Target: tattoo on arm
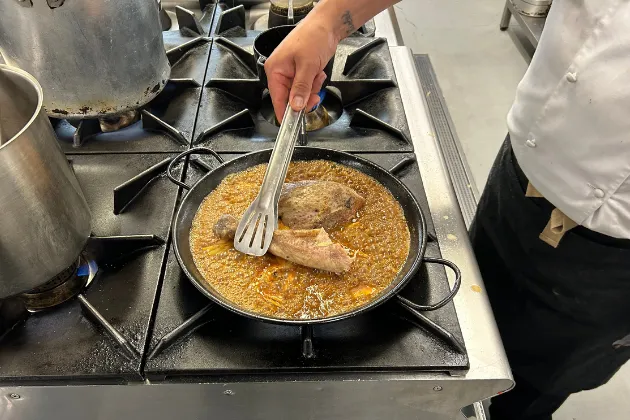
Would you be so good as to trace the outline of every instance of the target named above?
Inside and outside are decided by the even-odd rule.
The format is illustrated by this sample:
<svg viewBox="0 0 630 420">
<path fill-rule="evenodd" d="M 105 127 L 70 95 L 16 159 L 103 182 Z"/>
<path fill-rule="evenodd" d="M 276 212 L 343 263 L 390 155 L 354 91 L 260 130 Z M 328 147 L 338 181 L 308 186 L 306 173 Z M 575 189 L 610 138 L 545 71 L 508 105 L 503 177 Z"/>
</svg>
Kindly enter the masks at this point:
<svg viewBox="0 0 630 420">
<path fill-rule="evenodd" d="M 342 21 L 346 28 L 346 32 L 348 36 L 355 32 L 356 29 L 353 23 L 351 14 L 349 10 L 342 15 Z"/>
</svg>

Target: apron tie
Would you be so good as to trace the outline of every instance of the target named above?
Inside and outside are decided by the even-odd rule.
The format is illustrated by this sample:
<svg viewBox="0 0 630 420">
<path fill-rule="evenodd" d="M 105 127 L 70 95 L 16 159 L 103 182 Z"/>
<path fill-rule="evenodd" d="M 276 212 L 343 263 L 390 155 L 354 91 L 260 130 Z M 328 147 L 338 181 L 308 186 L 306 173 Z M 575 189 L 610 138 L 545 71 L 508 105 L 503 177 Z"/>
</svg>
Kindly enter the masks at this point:
<svg viewBox="0 0 630 420">
<path fill-rule="evenodd" d="M 577 226 L 577 223 L 564 214 L 561 210 L 554 208 L 551 213 L 549 220 L 547 224 L 539 236 L 540 239 L 552 247 L 557 248 L 560 242 L 566 233 Z M 526 197 L 537 198 L 545 198 L 531 183 L 528 183 L 527 189 L 525 195 Z"/>
</svg>

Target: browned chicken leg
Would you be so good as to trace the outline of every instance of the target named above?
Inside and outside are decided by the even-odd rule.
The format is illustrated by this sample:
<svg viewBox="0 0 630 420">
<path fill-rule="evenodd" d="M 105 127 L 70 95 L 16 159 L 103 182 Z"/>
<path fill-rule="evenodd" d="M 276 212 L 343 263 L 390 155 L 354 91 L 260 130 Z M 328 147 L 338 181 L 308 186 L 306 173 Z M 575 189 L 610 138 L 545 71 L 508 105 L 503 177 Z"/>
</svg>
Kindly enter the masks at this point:
<svg viewBox="0 0 630 420">
<path fill-rule="evenodd" d="M 339 273 L 348 271 L 353 261 L 344 247 L 337 243 L 333 243 L 326 231 L 321 229 L 295 230 L 276 230 L 269 249 L 269 253 L 299 265 L 332 272 Z M 227 240 L 234 239 L 238 221 L 231 215 L 222 215 L 214 227 L 214 232 L 220 239 Z"/>
<path fill-rule="evenodd" d="M 278 205 L 278 214 L 283 223 L 291 229 L 311 229 L 322 228 L 329 230 L 341 224 L 349 223 L 354 218 L 365 203 L 365 199 L 352 189 L 342 184 L 331 181 L 302 181 L 300 182 L 284 184 Z"/>
<path fill-rule="evenodd" d="M 340 273 L 348 271 L 353 261 L 344 247 L 337 243 L 333 243 L 326 231 L 320 227 L 320 229 L 298 230 L 276 230 L 269 249 L 269 252 L 279 257 L 300 265 L 331 272 Z"/>
</svg>

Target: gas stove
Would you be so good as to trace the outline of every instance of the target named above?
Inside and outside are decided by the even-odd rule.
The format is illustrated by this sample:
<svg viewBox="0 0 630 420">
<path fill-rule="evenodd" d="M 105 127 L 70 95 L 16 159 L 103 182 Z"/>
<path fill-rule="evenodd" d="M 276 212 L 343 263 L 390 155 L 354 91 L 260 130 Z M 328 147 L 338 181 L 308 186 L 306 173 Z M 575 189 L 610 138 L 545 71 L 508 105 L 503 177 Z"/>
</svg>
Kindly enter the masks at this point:
<svg viewBox="0 0 630 420">
<path fill-rule="evenodd" d="M 413 150 L 406 120 L 387 44 L 382 38 L 353 37 L 345 40 L 338 47 L 331 80 L 322 104 L 328 114 L 329 124 L 318 130 L 312 131 L 300 145 L 319 146 L 353 152 L 408 152 Z M 195 146 L 207 146 L 219 152 L 245 152 L 270 148 L 278 130 L 269 96 L 264 91 L 257 80 L 253 52 L 254 36 L 229 38 L 214 37 L 207 70 L 204 90 L 201 96 L 200 109 L 192 141 Z"/>
<path fill-rule="evenodd" d="M 142 380 L 141 364 L 145 343 L 149 336 L 154 302 L 159 289 L 162 266 L 167 250 L 165 245 L 178 191 L 165 179 L 141 176 L 161 167 L 174 155 L 156 153 L 152 154 L 76 154 L 68 155 L 91 211 L 93 233 L 85 251 L 63 276 L 58 276 L 57 284 L 49 283 L 21 297 L 30 313 L 0 340 L 0 382 L 73 383 L 125 383 Z"/>
<path fill-rule="evenodd" d="M 456 313 L 452 304 L 418 317 L 393 304 L 338 323 L 308 328 L 272 325 L 239 317 L 211 304 L 185 278 L 170 247 L 170 230 L 173 214 L 184 192 L 168 181 L 163 172 L 177 153 L 199 145 L 214 149 L 227 161 L 243 153 L 272 147 L 278 129 L 269 98 L 257 82 L 252 46 L 265 5 L 248 6 L 200 1 L 184 7 L 162 3 L 164 39 L 173 70 L 165 90 L 147 106 L 137 111 L 140 120 L 107 133 L 99 120 L 53 120 L 58 138 L 79 179 L 93 215 L 92 247 L 100 250 L 97 258 L 90 249 L 73 266 L 41 289 L 23 296 L 33 313 L 3 337 L 0 347 L 0 381 L 11 383 L 130 383 L 147 379 L 153 382 L 184 380 L 215 375 L 288 372 L 433 371 L 463 375 L 469 363 Z M 411 190 L 428 216 L 429 211 L 387 43 L 364 30 L 342 42 L 337 51 L 333 75 L 320 111 L 325 113 L 323 127 L 309 132 L 300 145 L 325 147 L 355 153 L 395 172 Z M 434 303 L 450 292 L 444 267 L 426 264 L 403 293 L 419 304 Z M 196 156 L 179 166 L 183 182 L 193 183 L 218 164 L 207 156 Z M 430 241 L 426 256 L 441 257 L 432 220 L 427 216 Z M 42 297 L 67 289 L 63 299 L 41 307 Z M 89 270 L 92 262 L 95 274 L 88 281 L 75 272 Z M 130 254 L 123 264 L 108 264 L 122 254 Z"/>
</svg>

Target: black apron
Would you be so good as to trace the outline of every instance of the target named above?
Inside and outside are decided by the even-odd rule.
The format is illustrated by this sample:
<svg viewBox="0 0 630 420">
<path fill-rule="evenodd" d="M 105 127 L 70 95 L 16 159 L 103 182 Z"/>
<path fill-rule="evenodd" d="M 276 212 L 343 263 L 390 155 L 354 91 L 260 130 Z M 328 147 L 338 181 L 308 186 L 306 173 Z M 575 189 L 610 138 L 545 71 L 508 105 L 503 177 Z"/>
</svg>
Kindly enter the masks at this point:
<svg viewBox="0 0 630 420">
<path fill-rule="evenodd" d="M 538 238 L 547 223 L 553 208 L 545 199 L 524 197 L 527 181 L 516 163 L 508 137 L 502 146 L 490 174 L 471 229 L 471 240 L 517 385 L 510 398 L 516 410 L 526 411 L 528 399 L 547 398 L 555 402 L 533 411 L 529 418 L 550 418 L 551 413 L 572 393 L 596 387 L 608 381 L 630 356 L 630 347 L 618 345 L 630 332 L 630 240 L 618 240 L 578 227 L 566 233 L 558 248 L 553 248 Z M 518 409 L 513 401 L 521 401 L 525 406 Z M 522 418 L 512 414 L 511 419 Z M 541 401 L 529 401 L 535 405 Z"/>
</svg>

